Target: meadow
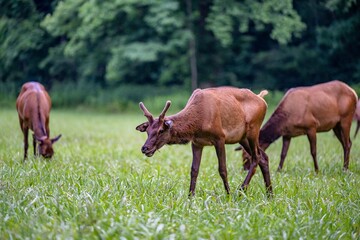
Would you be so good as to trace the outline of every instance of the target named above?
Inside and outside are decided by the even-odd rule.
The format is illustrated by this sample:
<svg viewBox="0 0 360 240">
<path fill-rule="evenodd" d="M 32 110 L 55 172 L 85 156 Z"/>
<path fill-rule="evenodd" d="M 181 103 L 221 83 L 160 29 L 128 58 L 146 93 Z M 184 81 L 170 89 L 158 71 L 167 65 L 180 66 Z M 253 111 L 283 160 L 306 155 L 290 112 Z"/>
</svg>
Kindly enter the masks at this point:
<svg viewBox="0 0 360 240">
<path fill-rule="evenodd" d="M 216 154 L 212 147 L 205 148 L 198 178 L 195 198 L 188 198 L 192 155 L 190 145 L 165 146 L 151 158 L 142 155 L 140 149 L 146 139 L 146 134 L 135 131 L 135 127 L 146 120 L 142 113 L 112 114 L 53 109 L 51 117 L 51 137 L 62 133 L 62 138 L 54 145 L 55 153 L 52 161 L 34 157 L 29 136 L 29 159 L 23 162 L 23 139 L 15 109 L 0 110 L 0 239 L 360 239 L 360 137 L 354 140 L 350 158 L 349 171 L 343 172 L 343 150 L 332 132 L 318 134 L 318 160 L 320 172 L 315 174 L 307 137 L 293 138 L 282 172 L 276 172 L 280 157 L 281 139 L 274 143 L 267 151 L 270 160 L 271 178 L 275 196 L 267 198 L 260 168 L 255 174 L 246 193 L 237 190 L 247 175 L 242 168 L 241 152 L 234 152 L 236 145 L 227 145 L 228 174 L 231 194 L 227 196 L 218 172 Z"/>
</svg>

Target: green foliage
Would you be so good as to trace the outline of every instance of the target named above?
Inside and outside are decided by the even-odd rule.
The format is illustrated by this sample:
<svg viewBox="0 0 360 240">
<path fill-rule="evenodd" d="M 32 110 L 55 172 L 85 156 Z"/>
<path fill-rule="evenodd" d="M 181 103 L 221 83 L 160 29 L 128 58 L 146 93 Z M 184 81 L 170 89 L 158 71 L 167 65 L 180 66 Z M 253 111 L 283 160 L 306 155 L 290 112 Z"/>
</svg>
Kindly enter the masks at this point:
<svg viewBox="0 0 360 240">
<path fill-rule="evenodd" d="M 11 18 L 16 19 L 23 20 L 34 17 L 35 12 L 36 12 L 35 8 L 35 4 L 31 1 L 27 0 L 16 0 L 12 1 L 0 0 L 0 7 L 1 5 L 0 12 L 0 16 L 4 17 L 5 18 Z"/>
<path fill-rule="evenodd" d="M 27 78 L 37 78 L 41 74 L 37 68 L 38 59 L 43 56 L 47 41 L 43 41 L 46 34 L 39 26 L 39 17 L 35 15 L 36 11 L 35 7 L 32 1 L 20 0 L 16 0 L 12 1 L 1 1 L 0 20 L 0 81 L 16 81 L 20 82 Z"/>
<path fill-rule="evenodd" d="M 11 108 L 15 109 L 15 104 L 16 98 L 19 92 L 19 90 L 21 87 L 18 83 L 14 82 L 6 82 L 8 83 L 4 83 L 0 84 L 0 108 L 2 109 Z"/>
<path fill-rule="evenodd" d="M 357 0 L 328 0 L 324 2 L 326 7 L 327 8 L 332 11 L 339 11 L 346 12 L 350 10 L 352 6 L 355 6 L 357 2 Z"/>
<path fill-rule="evenodd" d="M 281 44 L 285 44 L 291 41 L 292 35 L 299 37 L 301 32 L 305 29 L 305 25 L 301 21 L 300 17 L 293 8 L 292 4 L 292 0 L 280 1 L 281 2 L 275 0 L 262 2 L 258 1 L 246 1 L 241 3 L 230 0 L 226 1 L 216 0 L 211 7 L 211 13 L 207 19 L 208 23 L 208 28 L 212 31 L 222 44 L 224 46 L 228 46 L 233 43 L 233 31 L 235 23 L 238 22 L 238 30 L 243 33 L 248 32 L 250 22 L 253 22 L 258 30 L 264 29 L 266 24 L 273 26 L 270 36 Z"/>
<path fill-rule="evenodd" d="M 358 82 L 360 74 L 359 18 L 358 1 L 352 0 L 329 0 L 317 2 L 312 0 L 256 1 L 251 0 L 241 1 L 228 0 L 188 1 L 170 0 L 166 1 L 124 0 L 111 1 L 59 0 L 46 1 L 20 0 L 8 1 L 0 0 L 0 83 L 15 81 L 19 85 L 27 80 L 39 81 L 50 85 L 71 82 L 75 85 L 96 82 L 102 89 L 115 88 L 125 85 L 181 86 L 189 89 L 195 75 L 200 87 L 207 86 L 230 85 L 241 87 L 266 88 L 284 90 L 292 86 L 308 85 L 331 80 L 336 78 L 352 84 Z"/>
<path fill-rule="evenodd" d="M 62 133 L 63 137 L 54 145 L 55 154 L 52 160 L 32 157 L 32 147 L 29 151 L 29 159 L 23 164 L 22 159 L 23 150 L 22 137 L 15 110 L 0 111 L 0 126 L 2 132 L 0 140 L 0 239 L 121 239 L 267 239 L 358 239 L 360 235 L 360 179 L 359 148 L 352 147 L 349 172 L 342 172 L 342 148 L 332 133 L 318 134 L 318 157 L 320 172 L 315 175 L 306 136 L 293 139 L 282 173 L 276 173 L 282 142 L 276 142 L 267 150 L 270 160 L 270 171 L 275 194 L 272 199 L 267 199 L 260 169 L 256 172 L 245 195 L 237 190 L 247 174 L 241 168 L 241 152 L 234 152 L 235 145 L 227 146 L 228 175 L 231 192 L 227 197 L 217 169 L 216 153 L 213 148 L 205 148 L 198 179 L 195 198 L 188 198 L 189 173 L 191 166 L 191 147 L 187 145 L 165 146 L 150 159 L 142 155 L 140 149 L 146 138 L 146 134 L 135 131 L 135 127 L 146 119 L 140 110 L 135 114 L 95 114 L 53 110 L 50 121 L 52 134 Z M 359 137 L 352 142 L 356 147 L 360 141 Z M 155 113 L 149 105 L 149 110 Z"/>
<path fill-rule="evenodd" d="M 164 79 L 160 82 L 171 81 L 167 70 L 163 76 L 156 65 L 162 64 L 163 58 L 165 62 L 169 56 L 173 59 L 177 55 L 175 47 L 185 48 L 186 38 L 173 38 L 182 31 L 183 24 L 182 17 L 178 12 L 178 5 L 176 1 L 159 2 L 137 1 L 123 1 L 107 2 L 68 0 L 58 5 L 54 13 L 45 18 L 42 24 L 52 35 L 65 37 L 70 40 L 65 42 L 64 56 L 74 58 L 79 68 L 79 79 L 86 80 L 92 77 L 98 81 L 105 81 L 110 84 L 119 83 L 155 83 L 159 78 Z M 134 32 L 133 29 L 140 29 Z"/>
</svg>

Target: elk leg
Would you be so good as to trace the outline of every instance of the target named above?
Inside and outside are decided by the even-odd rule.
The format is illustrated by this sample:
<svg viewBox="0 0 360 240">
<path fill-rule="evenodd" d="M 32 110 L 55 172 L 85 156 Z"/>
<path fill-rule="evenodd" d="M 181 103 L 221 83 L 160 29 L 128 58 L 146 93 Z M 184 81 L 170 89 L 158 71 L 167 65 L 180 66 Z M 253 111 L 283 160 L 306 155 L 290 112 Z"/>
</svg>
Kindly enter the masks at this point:
<svg viewBox="0 0 360 240">
<path fill-rule="evenodd" d="M 314 129 L 310 129 L 307 134 L 308 139 L 310 144 L 310 151 L 314 162 L 315 172 L 318 173 L 318 168 L 316 148 L 316 130 Z"/>
<path fill-rule="evenodd" d="M 291 139 L 290 137 L 285 137 L 284 135 L 283 139 L 282 152 L 281 150 L 280 162 L 277 170 L 278 172 L 282 170 L 285 158 L 286 158 L 290 143 Z"/>
<path fill-rule="evenodd" d="M 45 126 L 47 137 L 50 138 L 50 134 L 49 123 L 49 118 L 47 118 L 46 121 Z"/>
<path fill-rule="evenodd" d="M 203 147 L 201 146 L 197 146 L 194 144 L 192 144 L 192 148 L 193 158 L 191 170 L 191 178 L 190 187 L 189 196 L 194 196 L 195 192 L 196 182 L 199 171 L 199 167 L 200 165 Z"/>
<path fill-rule="evenodd" d="M 228 195 L 230 192 L 227 176 L 226 158 L 225 143 L 224 141 L 219 141 L 215 146 L 216 152 L 218 159 L 218 170 L 221 177 L 223 181 L 224 186 L 227 193 Z"/>
<path fill-rule="evenodd" d="M 247 139 L 246 139 L 241 142 L 238 143 L 242 146 L 237 148 L 238 150 L 242 149 L 243 153 L 242 152 L 243 165 L 243 169 L 245 170 L 249 170 L 250 168 L 251 160 L 251 156 L 248 151 L 249 151 L 250 148 Z M 242 145 L 246 145 L 247 146 L 246 148 Z"/>
<path fill-rule="evenodd" d="M 241 187 L 242 190 L 246 190 L 248 186 L 251 179 L 255 173 L 256 172 L 256 168 L 258 164 L 259 156 L 258 149 L 256 148 L 255 147 L 253 142 L 251 141 L 242 141 L 241 144 L 247 152 L 251 154 L 251 157 L 252 161 L 251 161 L 248 173 Z"/>
<path fill-rule="evenodd" d="M 354 138 L 356 137 L 360 127 L 360 121 L 357 121 L 357 126 L 355 131 Z"/>
<path fill-rule="evenodd" d="M 347 135 L 345 130 L 338 123 L 333 130 L 336 136 L 342 145 L 344 154 L 344 167 L 343 165 L 344 170 L 347 170 L 348 168 L 349 162 L 349 158 L 351 145 L 351 141 L 348 133 Z M 350 129 L 347 131 L 350 132 Z"/>
<path fill-rule="evenodd" d="M 33 146 L 34 152 L 34 156 L 36 156 L 36 141 L 35 134 L 32 135 L 33 139 Z"/>
<path fill-rule="evenodd" d="M 27 127 L 23 127 L 25 128 L 22 128 L 24 136 L 24 161 L 25 161 L 27 157 L 28 145 L 28 133 L 29 129 Z"/>
<path fill-rule="evenodd" d="M 261 157 L 259 163 L 260 168 L 262 172 L 266 188 L 266 189 L 268 196 L 271 196 L 273 192 L 270 178 L 269 165 L 268 157 L 264 151 L 260 148 L 259 147 L 260 157 Z"/>
</svg>

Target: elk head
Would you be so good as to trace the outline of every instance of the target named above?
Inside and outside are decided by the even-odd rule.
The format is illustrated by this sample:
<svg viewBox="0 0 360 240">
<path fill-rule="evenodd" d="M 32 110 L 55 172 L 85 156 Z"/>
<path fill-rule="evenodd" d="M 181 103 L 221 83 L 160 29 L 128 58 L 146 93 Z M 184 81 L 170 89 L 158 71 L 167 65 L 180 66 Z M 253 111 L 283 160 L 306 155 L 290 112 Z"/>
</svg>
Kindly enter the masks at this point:
<svg viewBox="0 0 360 240">
<path fill-rule="evenodd" d="M 46 136 L 39 138 L 35 137 L 39 144 L 38 147 L 38 153 L 42 155 L 45 158 L 50 158 L 53 156 L 54 152 L 52 145 L 61 138 L 61 134 L 56 137 L 51 139 L 50 138 Z"/>
<path fill-rule="evenodd" d="M 136 130 L 143 132 L 147 132 L 148 137 L 145 143 L 141 149 L 142 153 L 146 155 L 147 157 L 151 157 L 155 152 L 155 151 L 159 149 L 170 141 L 171 137 L 170 129 L 174 123 L 170 120 L 166 120 L 165 115 L 166 111 L 170 108 L 171 102 L 167 101 L 163 110 L 158 118 L 154 119 L 151 113 L 150 113 L 142 102 L 138 103 L 148 121 L 141 124 L 136 127 Z"/>
</svg>

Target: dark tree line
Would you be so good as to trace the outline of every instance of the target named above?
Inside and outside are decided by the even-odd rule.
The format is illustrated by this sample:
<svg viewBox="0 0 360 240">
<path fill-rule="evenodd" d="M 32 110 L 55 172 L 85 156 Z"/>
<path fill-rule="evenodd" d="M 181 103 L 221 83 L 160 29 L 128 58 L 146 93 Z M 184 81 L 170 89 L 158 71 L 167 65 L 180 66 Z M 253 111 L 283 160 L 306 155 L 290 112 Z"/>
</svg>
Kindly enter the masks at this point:
<svg viewBox="0 0 360 240">
<path fill-rule="evenodd" d="M 163 1 L 129 0 L 106 1 L 68 0 L 39 1 L 33 0 L 0 0 L 0 84 L 21 84 L 28 80 L 40 81 L 50 86 L 55 83 L 81 83 L 94 82 L 105 88 L 123 85 L 181 86 L 189 89 L 197 86 L 226 85 L 253 87 L 265 87 L 271 89 L 286 89 L 293 86 L 306 85 L 337 79 L 353 84 L 358 82 L 360 77 L 360 15 L 359 2 L 355 0 L 287 0 L 281 1 L 273 0 L 261 1 L 247 0 L 243 1 L 227 0 L 169 0 Z"/>
</svg>

